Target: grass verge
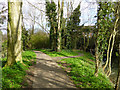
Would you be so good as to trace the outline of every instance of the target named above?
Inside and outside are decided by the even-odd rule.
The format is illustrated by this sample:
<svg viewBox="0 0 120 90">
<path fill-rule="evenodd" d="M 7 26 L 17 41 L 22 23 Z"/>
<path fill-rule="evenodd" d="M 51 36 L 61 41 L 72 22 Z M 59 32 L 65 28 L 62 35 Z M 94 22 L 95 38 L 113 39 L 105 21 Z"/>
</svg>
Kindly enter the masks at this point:
<svg viewBox="0 0 120 90">
<path fill-rule="evenodd" d="M 58 62 L 64 69 L 68 74 L 73 81 L 76 86 L 80 88 L 111 88 L 112 90 L 113 86 L 113 85 L 109 79 L 110 78 L 107 78 L 102 72 L 100 68 L 99 72 L 98 77 L 96 77 L 94 76 L 95 68 L 95 64 L 94 60 L 95 60 L 90 53 L 83 52 L 84 54 L 84 56 L 79 57 L 75 58 L 71 58 L 63 59 L 62 60 Z"/>
<path fill-rule="evenodd" d="M 36 62 L 35 57 L 36 59 L 36 54 L 34 52 L 30 51 L 25 51 L 22 53 L 22 57 L 24 64 L 27 66 L 25 66 L 20 63 L 19 62 L 14 64 L 13 66 L 9 67 L 3 67 L 2 70 L 2 87 L 3 89 L 8 88 L 21 88 L 23 84 L 23 83 L 22 83 L 26 74 L 26 70 L 28 70 L 28 67 L 32 65 L 34 61 L 34 64 Z M 26 82 L 25 84 L 24 82 L 24 86 L 28 84 Z M 4 61 L 6 60 L 4 59 L 3 59 Z"/>
<path fill-rule="evenodd" d="M 78 55 L 80 51 L 78 50 L 63 50 L 60 52 L 52 51 L 49 49 L 40 49 L 38 50 L 52 57 L 58 57 L 71 56 L 77 56 Z"/>
</svg>

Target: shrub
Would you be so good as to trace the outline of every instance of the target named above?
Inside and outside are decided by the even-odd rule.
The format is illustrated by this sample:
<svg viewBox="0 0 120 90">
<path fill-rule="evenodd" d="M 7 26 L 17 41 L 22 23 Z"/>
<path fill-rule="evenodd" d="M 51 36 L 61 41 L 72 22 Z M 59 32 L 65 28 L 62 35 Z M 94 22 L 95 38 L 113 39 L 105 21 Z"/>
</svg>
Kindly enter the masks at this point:
<svg viewBox="0 0 120 90">
<path fill-rule="evenodd" d="M 33 49 L 38 49 L 45 48 L 49 48 L 49 38 L 48 34 L 42 31 L 40 31 L 36 32 L 33 36 L 32 34 L 31 38 L 29 42 L 31 44 L 28 44 L 32 46 L 29 46 Z"/>
</svg>

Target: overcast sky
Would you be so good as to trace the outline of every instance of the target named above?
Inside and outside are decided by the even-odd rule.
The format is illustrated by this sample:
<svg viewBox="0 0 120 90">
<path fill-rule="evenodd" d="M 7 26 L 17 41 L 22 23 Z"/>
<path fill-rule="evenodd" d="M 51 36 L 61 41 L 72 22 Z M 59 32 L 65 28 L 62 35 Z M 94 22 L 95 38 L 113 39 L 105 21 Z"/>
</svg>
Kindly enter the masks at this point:
<svg viewBox="0 0 120 90">
<path fill-rule="evenodd" d="M 81 18 L 80 16 L 81 20 L 80 24 L 81 26 L 84 22 L 86 26 L 89 25 L 94 25 L 96 22 L 96 18 L 93 17 L 96 16 L 97 11 L 97 7 L 96 0 L 63 0 L 66 2 L 64 3 L 72 1 L 73 3 L 73 10 L 77 7 L 80 2 L 81 2 L 80 6 L 81 5 L 80 9 L 81 13 Z M 44 12 L 40 12 L 38 11 L 40 10 L 36 9 L 29 4 L 28 3 L 27 1 L 28 1 L 39 8 L 44 11 L 45 11 L 45 0 L 29 0 L 25 1 L 27 0 L 23 0 L 23 14 L 25 18 L 28 18 L 36 16 L 37 17 L 36 21 L 45 26 L 47 22 L 46 21 L 45 13 Z M 26 19 L 24 20 L 26 28 L 30 28 L 32 24 L 33 23 L 31 19 Z M 66 17 L 67 12 L 67 8 L 65 4 L 64 6 L 64 17 Z M 3 2 L 7 4 L 7 0 L 0 0 L 0 2 Z M 35 27 L 37 28 L 41 28 L 36 22 Z M 54 0 L 57 6 L 57 1 L 59 0 Z M 2 26 L 6 26 L 6 22 L 5 24 Z M 0 10 L 1 12 L 1 8 L 0 6 Z M 41 4 L 38 3 L 43 3 Z"/>
</svg>

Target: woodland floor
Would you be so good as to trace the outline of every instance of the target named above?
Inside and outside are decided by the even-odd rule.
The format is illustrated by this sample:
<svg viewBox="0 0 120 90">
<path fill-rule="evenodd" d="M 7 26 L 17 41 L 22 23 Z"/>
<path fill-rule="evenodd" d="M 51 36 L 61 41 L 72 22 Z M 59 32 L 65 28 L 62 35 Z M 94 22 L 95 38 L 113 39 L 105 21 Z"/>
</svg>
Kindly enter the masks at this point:
<svg viewBox="0 0 120 90">
<path fill-rule="evenodd" d="M 58 65 L 57 61 L 65 58 L 73 58 L 82 56 L 84 54 L 79 54 L 78 56 L 74 56 L 62 57 L 51 57 L 39 51 L 34 51 L 36 54 L 36 64 L 30 67 L 30 68 L 27 72 L 28 74 L 26 80 L 28 82 L 29 86 L 29 88 L 76 88 L 72 81 L 64 70 Z"/>
</svg>

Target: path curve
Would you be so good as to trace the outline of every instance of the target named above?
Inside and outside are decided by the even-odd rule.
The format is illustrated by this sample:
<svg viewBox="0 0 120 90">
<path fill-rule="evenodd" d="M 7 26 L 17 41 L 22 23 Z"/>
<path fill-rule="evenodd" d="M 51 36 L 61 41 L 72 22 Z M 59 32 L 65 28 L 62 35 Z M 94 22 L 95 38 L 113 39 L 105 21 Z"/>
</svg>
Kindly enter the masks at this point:
<svg viewBox="0 0 120 90">
<path fill-rule="evenodd" d="M 67 77 L 67 73 L 56 63 L 56 59 L 54 59 L 47 55 L 39 51 L 34 51 L 36 54 L 36 65 L 32 66 L 31 67 L 28 72 L 27 79 L 27 81 L 30 85 L 30 82 L 32 87 L 30 88 L 76 88 L 72 81 L 72 79 L 71 81 L 68 75 Z"/>
<path fill-rule="evenodd" d="M 52 57 L 51 56 L 52 60 L 56 61 L 67 58 L 74 58 L 79 57 L 85 55 L 80 53 L 78 54 L 80 55 L 74 56 L 70 56 L 58 57 Z"/>
</svg>

